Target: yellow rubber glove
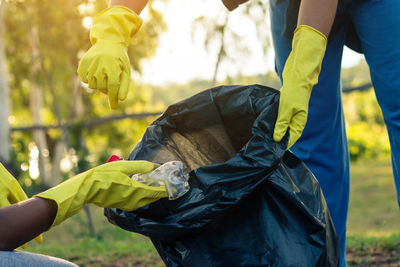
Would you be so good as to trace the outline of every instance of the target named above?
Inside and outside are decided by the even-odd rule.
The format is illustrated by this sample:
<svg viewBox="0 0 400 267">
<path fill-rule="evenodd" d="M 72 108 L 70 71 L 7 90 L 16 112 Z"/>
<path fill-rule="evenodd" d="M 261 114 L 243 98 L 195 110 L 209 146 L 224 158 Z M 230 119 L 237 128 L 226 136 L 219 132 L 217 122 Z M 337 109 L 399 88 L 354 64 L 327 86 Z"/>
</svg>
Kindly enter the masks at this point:
<svg viewBox="0 0 400 267">
<path fill-rule="evenodd" d="M 280 142 L 289 127 L 290 128 L 288 147 L 289 148 L 299 139 L 306 124 L 308 112 L 308 106 L 313 86 L 317 84 L 322 62 L 325 52 L 327 44 L 327 40 L 326 36 L 317 30 L 309 26 L 301 25 L 295 31 L 292 43 L 292 50 L 285 64 L 283 72 L 283 85 L 280 91 L 280 97 L 277 121 L 276 122 L 273 137 L 276 142 Z"/>
<path fill-rule="evenodd" d="M 142 23 L 141 18 L 134 12 L 128 8 L 121 6 L 113 6 L 100 13 L 94 20 L 90 33 L 90 39 L 92 46 L 79 62 L 78 73 L 84 83 L 88 83 L 89 88 L 100 90 L 103 94 L 108 94 L 110 107 L 113 109 L 117 108 L 118 100 L 123 101 L 127 96 L 130 80 L 130 63 L 127 51 L 131 38 L 139 29 Z"/>
<path fill-rule="evenodd" d="M 151 203 L 161 198 L 168 197 L 164 186 L 158 187 L 148 186 L 131 179 L 128 175 L 139 173 L 144 173 L 152 171 L 154 167 L 151 162 L 143 161 L 114 161 L 96 167 L 69 179 L 55 187 L 35 196 L 55 201 L 58 207 L 57 214 L 52 226 L 56 226 L 71 216 L 79 212 L 85 203 L 92 203 L 100 207 L 115 208 L 130 211 Z"/>
<path fill-rule="evenodd" d="M 0 162 L 0 208 L 3 207 L 20 202 L 27 199 L 27 197 L 25 193 L 18 182 L 7 170 Z M 42 243 L 43 239 L 42 235 L 38 235 L 35 239 L 38 244 Z M 28 244 L 25 244 L 20 247 L 26 248 Z"/>
</svg>

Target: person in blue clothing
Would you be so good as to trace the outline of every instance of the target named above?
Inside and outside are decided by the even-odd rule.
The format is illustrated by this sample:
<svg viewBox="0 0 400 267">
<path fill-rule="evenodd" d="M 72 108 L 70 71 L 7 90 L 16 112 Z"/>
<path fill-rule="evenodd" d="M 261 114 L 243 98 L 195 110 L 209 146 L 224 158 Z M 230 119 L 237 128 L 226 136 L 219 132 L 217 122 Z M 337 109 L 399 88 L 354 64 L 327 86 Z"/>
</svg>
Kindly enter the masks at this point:
<svg viewBox="0 0 400 267">
<path fill-rule="evenodd" d="M 292 42 L 295 46 L 296 33 L 293 35 L 294 29 L 300 25 L 302 1 L 294 0 L 270 0 L 271 27 L 274 47 L 276 55 L 276 70 L 283 82 L 280 104 L 285 111 L 280 109 L 274 135 L 275 141 L 280 141 L 288 125 L 290 137 L 298 140 L 289 141 L 289 146 L 293 144 L 291 151 L 304 161 L 315 175 L 321 185 L 336 229 L 340 244 L 341 256 L 340 265 L 345 266 L 346 219 L 347 219 L 349 196 L 349 157 L 341 97 L 340 73 L 343 48 L 345 44 L 354 50 L 363 53 L 369 66 L 372 81 L 378 102 L 382 110 L 390 139 L 392 162 L 395 183 L 399 202 L 400 184 L 400 47 L 400 1 L 394 0 L 351 0 L 339 1 L 337 5 L 335 19 L 330 31 L 322 64 L 317 84 L 310 90 L 299 91 L 300 86 L 291 83 L 292 88 L 285 88 L 287 65 L 291 58 Z M 308 115 L 295 118 L 298 114 L 307 113 L 308 108 Z M 317 11 L 316 16 L 322 16 L 321 12 Z M 300 78 L 303 82 L 306 78 Z M 296 126 L 296 120 L 300 121 Z"/>
<path fill-rule="evenodd" d="M 276 70 L 282 82 L 280 105 L 274 132 L 274 141 L 281 141 L 288 130 L 289 134 L 288 147 L 312 170 L 322 187 L 339 239 L 341 255 L 340 265 L 345 266 L 346 219 L 347 219 L 349 196 L 349 157 L 341 97 L 340 74 L 343 49 L 345 44 L 354 50 L 363 53 L 370 68 L 371 76 L 377 98 L 382 110 L 389 135 L 392 154 L 392 163 L 397 195 L 400 193 L 400 41 L 400 2 L 396 0 L 331 0 L 325 1 L 301 0 L 270 0 L 271 28 L 275 53 Z M 231 11 L 246 0 L 222 0 Z"/>
</svg>

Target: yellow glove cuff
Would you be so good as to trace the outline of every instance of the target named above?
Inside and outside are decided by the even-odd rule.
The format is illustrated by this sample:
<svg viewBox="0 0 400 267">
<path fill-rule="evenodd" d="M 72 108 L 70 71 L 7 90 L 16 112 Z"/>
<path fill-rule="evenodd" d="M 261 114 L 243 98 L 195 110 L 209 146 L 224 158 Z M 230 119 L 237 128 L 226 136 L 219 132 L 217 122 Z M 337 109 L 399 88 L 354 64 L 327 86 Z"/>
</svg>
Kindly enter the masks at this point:
<svg viewBox="0 0 400 267">
<path fill-rule="evenodd" d="M 292 50 L 286 62 L 282 77 L 283 75 L 283 85 L 293 86 L 297 88 L 301 88 L 310 91 L 315 84 L 317 84 L 319 75 L 327 44 L 327 37 L 319 31 L 307 25 L 302 25 L 297 27 L 294 33 L 292 44 Z"/>
<path fill-rule="evenodd" d="M 327 42 L 328 41 L 326 36 L 323 33 L 316 29 L 310 26 L 306 25 L 300 25 L 295 29 L 294 33 L 295 35 L 298 31 L 302 31 L 310 34 L 311 36 L 313 33 L 313 32 L 321 36 L 324 41 L 325 41 L 325 46 Z"/>
<path fill-rule="evenodd" d="M 128 8 L 123 6 L 113 6 L 104 10 L 95 17 L 92 28 L 90 32 L 90 40 L 93 45 L 100 40 L 115 42 L 121 43 L 128 47 L 130 42 L 131 37 L 139 30 L 142 23 L 142 20 L 135 12 Z"/>
</svg>

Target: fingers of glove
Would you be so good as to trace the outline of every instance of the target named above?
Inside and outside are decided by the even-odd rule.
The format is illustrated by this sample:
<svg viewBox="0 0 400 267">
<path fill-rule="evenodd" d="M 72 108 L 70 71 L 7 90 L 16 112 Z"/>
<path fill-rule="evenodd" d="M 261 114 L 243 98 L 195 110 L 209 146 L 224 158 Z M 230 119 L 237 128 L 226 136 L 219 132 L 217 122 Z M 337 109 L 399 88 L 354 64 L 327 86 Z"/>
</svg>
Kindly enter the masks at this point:
<svg viewBox="0 0 400 267">
<path fill-rule="evenodd" d="M 121 172 L 127 175 L 139 173 L 144 173 L 152 171 L 154 167 L 153 163 L 146 161 L 132 161 L 123 160 L 119 161 L 116 161 L 104 164 L 100 166 L 99 165 L 99 170 L 116 170 Z"/>
<path fill-rule="evenodd" d="M 289 126 L 289 124 L 291 120 L 292 114 L 289 109 L 285 109 L 281 103 L 280 104 L 278 111 L 278 115 L 277 120 L 275 124 L 273 136 L 274 141 L 276 142 L 280 142 L 285 134 Z"/>
<path fill-rule="evenodd" d="M 95 75 L 101 67 L 99 65 L 97 61 L 94 61 L 89 67 L 87 73 L 88 87 L 92 89 L 98 89 L 97 86 L 97 80 Z"/>
<path fill-rule="evenodd" d="M 110 106 L 112 109 L 116 109 L 118 105 L 118 92 L 120 88 L 120 77 L 121 71 L 117 71 L 119 72 L 111 72 L 109 73 L 107 82 L 109 102 Z"/>
<path fill-rule="evenodd" d="M 39 244 L 41 244 L 43 240 L 42 234 L 40 235 L 36 237 L 35 236 L 35 241 Z M 28 247 L 28 243 L 26 243 L 22 245 L 21 246 L 22 249 L 26 249 Z"/>
<path fill-rule="evenodd" d="M 85 56 L 79 61 L 78 69 L 77 70 L 78 74 L 83 82 L 86 83 L 88 83 L 87 73 L 88 73 L 89 64 L 90 64 L 88 60 L 87 60 Z"/>
<path fill-rule="evenodd" d="M 112 191 L 119 193 L 111 196 L 107 195 L 99 196 L 95 199 L 90 200 L 89 203 L 92 203 L 102 207 L 114 208 L 118 208 L 122 210 L 131 211 L 156 201 L 161 198 L 167 197 L 166 190 L 164 186 L 156 187 L 143 184 L 130 179 L 129 185 L 125 185 L 122 187 L 118 187 L 114 184 Z M 110 192 L 110 189 L 107 191 Z"/>
<path fill-rule="evenodd" d="M 98 90 L 105 94 L 107 94 L 108 90 L 107 89 L 107 78 L 106 74 L 102 71 L 101 70 L 97 70 L 94 76 L 96 77 L 97 87 Z"/>
<path fill-rule="evenodd" d="M 161 198 L 167 196 L 168 196 L 166 190 L 165 186 L 150 186 L 132 179 L 132 185 L 140 191 L 140 196 L 143 198 L 148 198 L 152 199 L 155 198 Z"/>
<path fill-rule="evenodd" d="M 39 236 L 35 237 L 35 241 L 39 244 L 41 244 L 43 241 L 43 236 L 41 233 Z"/>
<path fill-rule="evenodd" d="M 162 187 L 163 189 L 163 191 L 151 191 L 151 195 L 150 193 L 147 197 L 141 197 L 135 200 L 135 209 L 139 208 L 154 202 L 162 198 L 168 197 L 168 195 L 166 192 L 164 187 Z M 160 189 L 162 188 L 160 187 L 159 187 Z M 131 208 L 130 210 L 132 210 Z"/>
<path fill-rule="evenodd" d="M 88 84 L 89 88 L 98 90 L 103 93 L 106 94 L 108 93 L 107 86 L 107 78 L 105 73 L 103 73 L 102 68 L 99 66 L 92 66 L 92 68 L 90 72 L 89 70 L 90 75 L 92 75 L 90 79 Z"/>
<path fill-rule="evenodd" d="M 289 136 L 288 149 L 295 144 L 298 139 L 300 138 L 307 121 L 307 112 L 303 111 L 300 111 L 294 115 L 291 122 Z"/>
<path fill-rule="evenodd" d="M 91 79 L 90 77 L 88 84 L 88 87 L 92 89 L 98 89 L 97 86 L 97 81 L 96 77 L 92 76 L 91 75 Z"/>
<path fill-rule="evenodd" d="M 119 100 L 122 101 L 126 99 L 128 93 L 130 81 L 130 76 L 128 72 L 124 70 L 121 74 L 121 82 L 118 95 Z"/>
<path fill-rule="evenodd" d="M 168 195 L 166 191 L 165 186 L 151 186 L 143 184 L 134 180 L 132 180 L 132 186 L 136 189 L 135 194 L 130 197 L 129 201 L 130 203 L 126 205 L 127 210 L 130 210 L 138 208 L 146 205 L 158 200 L 159 199 L 163 198 L 168 197 Z M 129 204 L 134 204 L 135 206 L 136 207 L 132 207 Z"/>
</svg>

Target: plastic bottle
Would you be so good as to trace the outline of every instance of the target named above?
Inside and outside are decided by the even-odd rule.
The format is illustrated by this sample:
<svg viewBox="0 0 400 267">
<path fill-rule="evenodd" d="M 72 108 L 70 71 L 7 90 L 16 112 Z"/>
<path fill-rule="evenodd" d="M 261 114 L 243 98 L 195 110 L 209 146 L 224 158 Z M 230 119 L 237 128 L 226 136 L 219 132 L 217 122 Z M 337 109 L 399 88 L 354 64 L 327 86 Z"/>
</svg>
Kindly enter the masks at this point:
<svg viewBox="0 0 400 267">
<path fill-rule="evenodd" d="M 169 199 L 172 200 L 176 199 L 182 196 L 189 191 L 190 187 L 188 183 L 189 174 L 185 171 L 183 163 L 180 161 L 171 161 L 161 165 L 153 164 L 158 167 L 151 172 L 147 173 L 135 174 L 131 178 L 137 181 L 151 186 L 165 186 Z"/>
</svg>

